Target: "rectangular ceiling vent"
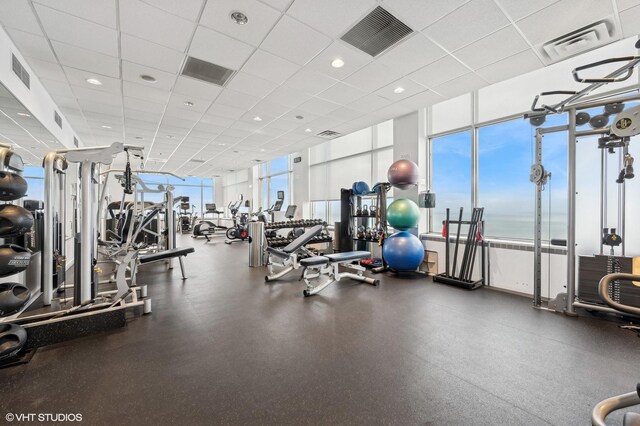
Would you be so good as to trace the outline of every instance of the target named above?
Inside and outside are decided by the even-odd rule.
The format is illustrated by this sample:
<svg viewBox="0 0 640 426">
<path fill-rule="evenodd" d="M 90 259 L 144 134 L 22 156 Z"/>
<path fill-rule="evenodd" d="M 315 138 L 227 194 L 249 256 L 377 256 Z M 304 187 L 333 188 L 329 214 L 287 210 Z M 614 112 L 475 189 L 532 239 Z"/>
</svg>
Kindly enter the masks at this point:
<svg viewBox="0 0 640 426">
<path fill-rule="evenodd" d="M 206 161 L 207 160 L 197 159 L 191 159 L 190 162 L 197 163 L 205 163 Z"/>
<path fill-rule="evenodd" d="M 371 12 L 349 30 L 341 39 L 362 51 L 374 57 L 386 50 L 413 32 L 413 30 L 382 7 L 378 6 Z"/>
<path fill-rule="evenodd" d="M 188 57 L 181 74 L 187 76 L 200 80 L 218 85 L 219 86 L 223 86 L 236 71 L 192 57 Z"/>
<path fill-rule="evenodd" d="M 54 120 L 57 125 L 61 128 L 62 128 L 62 120 L 60 116 L 57 112 L 58 111 L 54 111 Z"/>
<path fill-rule="evenodd" d="M 79 143 L 78 139 L 74 136 L 73 141 L 75 147 L 77 148 L 79 147 Z"/>
<path fill-rule="evenodd" d="M 318 136 L 331 139 L 341 136 L 341 134 L 337 132 L 329 130 L 325 130 L 325 131 L 318 133 L 317 136 Z"/>
<path fill-rule="evenodd" d="M 616 41 L 620 38 L 613 19 L 609 18 L 604 19 L 540 45 L 538 49 L 548 63 L 554 63 Z"/>
<path fill-rule="evenodd" d="M 14 54 L 12 54 L 12 69 L 13 71 L 23 83 L 27 88 L 30 88 L 30 75 Z"/>
</svg>

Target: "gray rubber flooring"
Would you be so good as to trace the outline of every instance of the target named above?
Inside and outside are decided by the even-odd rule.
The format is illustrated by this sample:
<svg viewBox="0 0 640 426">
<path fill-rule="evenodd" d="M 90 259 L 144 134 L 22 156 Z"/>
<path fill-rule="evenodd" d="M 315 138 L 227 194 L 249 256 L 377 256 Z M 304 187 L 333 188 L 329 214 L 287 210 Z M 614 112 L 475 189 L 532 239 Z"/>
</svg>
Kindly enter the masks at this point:
<svg viewBox="0 0 640 426">
<path fill-rule="evenodd" d="M 472 292 L 432 283 L 430 279 L 383 274 L 378 288 L 345 280 L 310 298 L 302 298 L 303 286 L 295 272 L 286 281 L 264 284 L 265 268 L 249 268 L 246 242 L 227 246 L 218 238 L 214 244 L 181 236 L 180 244 L 196 246 L 196 252 L 185 259 L 189 279 L 181 282 L 178 268 L 169 273 L 162 264 L 148 265 L 140 269 L 139 282 L 148 283 L 153 303 L 153 315 L 133 318 L 124 329 L 39 349 L 29 364 L 0 371 L 2 422 L 6 413 L 82 413 L 85 424 L 178 424 L 242 424 L 543 425 L 588 425 L 592 406 L 605 397 L 631 391 L 639 379 L 640 338 L 614 323 L 591 318 L 573 318 L 532 309 L 530 299 L 485 289 Z"/>
</svg>

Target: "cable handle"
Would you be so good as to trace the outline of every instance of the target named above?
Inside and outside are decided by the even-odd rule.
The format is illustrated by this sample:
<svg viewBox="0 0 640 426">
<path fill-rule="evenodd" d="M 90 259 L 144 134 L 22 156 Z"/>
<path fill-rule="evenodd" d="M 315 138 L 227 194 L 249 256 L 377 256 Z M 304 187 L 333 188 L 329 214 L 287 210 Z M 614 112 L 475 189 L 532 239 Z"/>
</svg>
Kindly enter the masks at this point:
<svg viewBox="0 0 640 426">
<path fill-rule="evenodd" d="M 132 172 L 130 162 L 130 156 L 129 152 L 127 148 L 124 149 L 124 150 L 126 154 L 127 160 L 125 168 L 124 177 L 124 183 L 123 190 L 125 194 L 131 194 L 133 193 L 132 184 Z"/>
<path fill-rule="evenodd" d="M 559 90 L 555 91 L 543 92 L 536 96 L 532 104 L 531 111 L 538 112 L 545 112 L 560 113 L 557 109 L 544 104 L 540 107 L 536 106 L 541 96 L 560 95 L 574 95 L 578 92 L 573 91 Z"/>
<path fill-rule="evenodd" d="M 604 65 L 619 62 L 631 62 L 640 59 L 640 56 L 625 56 L 627 57 L 611 58 L 588 64 L 575 68 L 572 72 L 573 77 L 576 82 L 583 83 L 608 83 L 625 81 L 631 77 L 633 73 L 633 66 L 630 66 L 627 70 L 626 74 L 620 77 L 583 78 L 579 77 L 578 72 Z"/>
</svg>

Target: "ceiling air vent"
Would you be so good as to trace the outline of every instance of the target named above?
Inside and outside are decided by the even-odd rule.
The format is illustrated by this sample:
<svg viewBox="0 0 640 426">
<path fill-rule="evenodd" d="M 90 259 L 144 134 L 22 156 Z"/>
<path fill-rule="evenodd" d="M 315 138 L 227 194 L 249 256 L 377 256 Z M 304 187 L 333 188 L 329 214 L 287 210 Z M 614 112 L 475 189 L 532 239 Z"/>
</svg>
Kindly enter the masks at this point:
<svg viewBox="0 0 640 426">
<path fill-rule="evenodd" d="M 619 39 L 618 31 L 612 19 L 607 18 L 562 36 L 538 46 L 540 52 L 549 63 L 554 63 L 585 52 L 605 45 L 615 41 Z"/>
<path fill-rule="evenodd" d="M 79 143 L 78 139 L 74 136 L 73 141 L 74 145 L 76 148 L 79 147 Z"/>
<path fill-rule="evenodd" d="M 398 42 L 414 31 L 383 8 L 378 6 L 340 38 L 344 41 L 374 57 Z"/>
<path fill-rule="evenodd" d="M 234 73 L 236 71 L 192 57 L 188 57 L 181 74 L 187 76 L 197 79 L 218 85 L 223 86 Z"/>
<path fill-rule="evenodd" d="M 317 136 L 318 136 L 331 139 L 341 136 L 341 134 L 337 132 L 329 130 L 325 130 L 325 131 L 318 133 Z"/>
<path fill-rule="evenodd" d="M 200 159 L 191 159 L 190 162 L 197 163 L 204 163 L 207 161 Z"/>
<path fill-rule="evenodd" d="M 62 120 L 59 114 L 55 111 L 54 112 L 54 120 L 57 125 L 61 128 L 62 128 Z"/>
<path fill-rule="evenodd" d="M 13 71 L 19 78 L 27 88 L 30 88 L 30 75 L 14 54 L 12 54 L 12 67 Z"/>
</svg>

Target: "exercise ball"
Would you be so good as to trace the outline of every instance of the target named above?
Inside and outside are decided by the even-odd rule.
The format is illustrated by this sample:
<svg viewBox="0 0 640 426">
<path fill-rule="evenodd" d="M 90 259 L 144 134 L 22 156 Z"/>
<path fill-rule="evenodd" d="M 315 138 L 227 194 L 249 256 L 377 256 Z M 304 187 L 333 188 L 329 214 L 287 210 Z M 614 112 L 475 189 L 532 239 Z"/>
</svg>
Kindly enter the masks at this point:
<svg viewBox="0 0 640 426">
<path fill-rule="evenodd" d="M 21 176 L 17 174 L 9 172 L 0 172 L 0 201 L 13 201 L 21 198 L 26 194 L 28 186 L 26 180 Z"/>
<path fill-rule="evenodd" d="M 394 187 L 400 189 L 405 189 L 417 185 L 419 177 L 419 168 L 413 161 L 402 159 L 393 163 L 388 170 L 387 177 L 390 184 Z"/>
<path fill-rule="evenodd" d="M 31 251 L 15 244 L 5 244 L 0 246 L 0 277 L 5 277 L 24 271 L 29 266 L 31 259 Z"/>
<path fill-rule="evenodd" d="M 420 218 L 420 211 L 416 203 L 409 199 L 401 198 L 393 201 L 387 208 L 387 220 L 390 225 L 396 229 L 401 230 L 405 230 L 409 228 L 414 227 L 417 225 Z"/>
<path fill-rule="evenodd" d="M 418 238 L 414 235 L 405 231 L 401 231 L 393 234 L 384 240 L 383 249 L 383 256 L 385 261 L 391 269 L 398 271 L 409 271 L 416 270 L 420 265 L 424 258 L 424 247 Z"/>
<path fill-rule="evenodd" d="M 0 283 L 0 316 L 4 316 L 16 312 L 26 304 L 30 296 L 30 292 L 27 287 L 19 283 L 9 282 L 5 283 Z"/>
<path fill-rule="evenodd" d="M 13 204 L 4 204 L 0 206 L 0 237 L 11 237 L 23 235 L 30 230 L 34 222 L 32 214 L 24 208 Z"/>
<path fill-rule="evenodd" d="M 367 183 L 363 181 L 356 181 L 358 182 L 354 182 L 352 186 L 352 190 L 355 195 L 362 195 L 367 193 L 371 191 Z"/>
<path fill-rule="evenodd" d="M 1 361 L 15 357 L 25 345 L 27 341 L 27 334 L 25 329 L 19 325 L 11 324 L 0 324 L 0 361 Z"/>
</svg>

